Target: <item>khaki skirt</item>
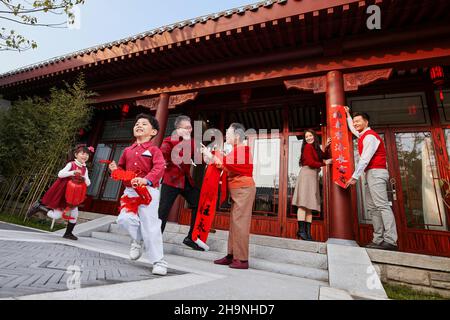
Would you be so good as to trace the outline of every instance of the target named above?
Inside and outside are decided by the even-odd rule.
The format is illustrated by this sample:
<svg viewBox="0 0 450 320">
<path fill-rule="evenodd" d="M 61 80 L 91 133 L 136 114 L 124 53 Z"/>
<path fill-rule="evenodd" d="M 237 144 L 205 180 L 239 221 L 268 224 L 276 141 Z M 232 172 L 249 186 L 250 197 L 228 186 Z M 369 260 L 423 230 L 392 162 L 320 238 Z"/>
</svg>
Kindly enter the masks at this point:
<svg viewBox="0 0 450 320">
<path fill-rule="evenodd" d="M 319 169 L 313 169 L 307 166 L 303 166 L 300 170 L 297 180 L 295 189 L 293 195 L 292 201 L 292 205 L 316 211 L 320 211 L 320 202 L 319 179 Z"/>
</svg>

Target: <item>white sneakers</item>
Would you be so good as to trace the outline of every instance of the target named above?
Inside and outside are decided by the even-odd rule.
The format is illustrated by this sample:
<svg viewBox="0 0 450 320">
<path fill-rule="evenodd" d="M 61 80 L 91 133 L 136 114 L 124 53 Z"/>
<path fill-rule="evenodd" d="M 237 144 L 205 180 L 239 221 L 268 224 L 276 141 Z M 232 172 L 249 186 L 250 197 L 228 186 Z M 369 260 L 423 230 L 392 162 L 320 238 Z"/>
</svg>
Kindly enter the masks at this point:
<svg viewBox="0 0 450 320">
<path fill-rule="evenodd" d="M 163 276 L 167 274 L 167 269 L 168 265 L 166 261 L 162 260 L 161 260 L 154 263 L 153 266 L 152 274 L 156 275 L 160 275 Z"/>
<path fill-rule="evenodd" d="M 129 255 L 131 260 L 136 260 L 140 258 L 142 254 L 142 246 L 137 242 L 133 240 L 131 246 Z"/>
<path fill-rule="evenodd" d="M 168 265 L 166 261 L 162 260 L 158 261 L 153 264 L 152 274 L 156 275 L 160 275 L 163 276 L 167 274 L 167 269 Z M 133 240 L 131 244 L 130 253 L 129 253 L 131 261 L 132 260 L 137 260 L 141 257 L 142 253 L 142 245 L 137 242 Z"/>
</svg>

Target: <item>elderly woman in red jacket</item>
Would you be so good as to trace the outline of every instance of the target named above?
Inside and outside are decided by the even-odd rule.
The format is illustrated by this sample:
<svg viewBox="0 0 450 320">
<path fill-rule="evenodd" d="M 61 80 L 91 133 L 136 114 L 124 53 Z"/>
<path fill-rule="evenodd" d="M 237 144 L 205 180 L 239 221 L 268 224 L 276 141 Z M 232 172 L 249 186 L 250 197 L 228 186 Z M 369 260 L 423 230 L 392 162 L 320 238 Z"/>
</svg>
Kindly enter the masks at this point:
<svg viewBox="0 0 450 320">
<path fill-rule="evenodd" d="M 313 241 L 311 235 L 312 211 L 320 211 L 319 174 L 321 167 L 331 163 L 329 149 L 332 139 L 328 139 L 324 152 L 321 148 L 319 138 L 314 130 L 309 129 L 305 131 L 301 152 L 300 163 L 301 169 L 297 181 L 292 200 L 292 204 L 298 207 L 297 215 L 298 219 L 298 228 L 297 237 L 304 240 Z"/>
<path fill-rule="evenodd" d="M 223 265 L 227 265 L 231 268 L 238 269 L 249 269 L 249 243 L 251 222 L 253 205 L 256 193 L 256 188 L 253 176 L 253 159 L 249 147 L 244 143 L 245 135 L 245 127 L 239 123 L 232 123 L 226 132 L 226 142 L 233 146 L 231 151 L 227 155 L 213 154 L 205 147 L 201 148 L 207 162 L 214 165 L 223 170 L 223 175 L 226 175 L 226 182 L 232 202 L 230 214 L 230 227 L 228 239 L 228 255 L 213 262 L 216 264 Z"/>
</svg>

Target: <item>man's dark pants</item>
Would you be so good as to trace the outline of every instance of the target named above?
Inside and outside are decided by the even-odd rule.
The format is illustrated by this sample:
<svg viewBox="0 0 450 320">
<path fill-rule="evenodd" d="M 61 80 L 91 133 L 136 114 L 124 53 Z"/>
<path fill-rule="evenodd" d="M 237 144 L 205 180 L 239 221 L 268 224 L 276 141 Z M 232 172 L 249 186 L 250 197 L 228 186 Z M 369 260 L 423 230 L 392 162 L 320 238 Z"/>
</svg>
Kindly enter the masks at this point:
<svg viewBox="0 0 450 320">
<path fill-rule="evenodd" d="M 200 190 L 196 187 L 191 185 L 186 177 L 184 189 L 172 187 L 167 185 L 163 183 L 161 187 L 160 201 L 158 213 L 159 217 L 162 221 L 161 228 L 162 233 L 165 228 L 170 211 L 178 195 L 181 194 L 185 199 L 188 203 L 192 210 L 190 226 L 188 237 L 192 239 L 192 234 L 195 223 L 198 204 L 199 199 L 200 195 Z"/>
</svg>

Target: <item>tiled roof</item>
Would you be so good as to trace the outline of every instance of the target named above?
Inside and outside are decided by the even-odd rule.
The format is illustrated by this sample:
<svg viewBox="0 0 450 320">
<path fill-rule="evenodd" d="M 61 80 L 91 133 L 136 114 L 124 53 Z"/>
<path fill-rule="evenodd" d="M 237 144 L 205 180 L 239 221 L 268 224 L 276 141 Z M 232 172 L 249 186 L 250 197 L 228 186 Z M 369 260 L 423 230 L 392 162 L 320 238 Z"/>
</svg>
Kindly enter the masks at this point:
<svg viewBox="0 0 450 320">
<path fill-rule="evenodd" d="M 32 70 L 41 67 L 68 59 L 87 54 L 108 48 L 109 48 L 148 37 L 166 32 L 171 32 L 176 29 L 182 29 L 186 27 L 192 27 L 200 23 L 205 23 L 210 20 L 214 21 L 222 17 L 229 17 L 233 15 L 243 15 L 249 11 L 258 11 L 259 8 L 264 7 L 269 7 L 275 4 L 280 5 L 284 4 L 289 0 L 266 0 L 253 4 L 247 5 L 232 9 L 227 10 L 220 12 L 178 22 L 141 33 L 119 40 L 88 48 L 64 55 L 56 57 L 37 63 L 26 66 L 1 74 L 0 73 L 0 78 L 11 76 L 20 73 Z"/>
</svg>

